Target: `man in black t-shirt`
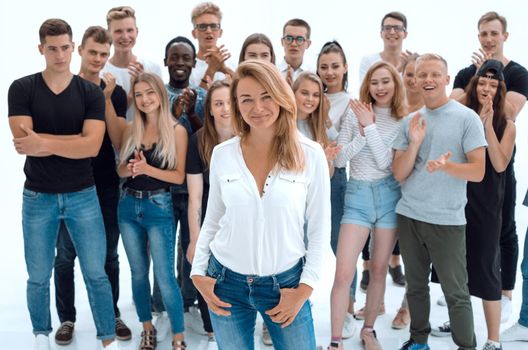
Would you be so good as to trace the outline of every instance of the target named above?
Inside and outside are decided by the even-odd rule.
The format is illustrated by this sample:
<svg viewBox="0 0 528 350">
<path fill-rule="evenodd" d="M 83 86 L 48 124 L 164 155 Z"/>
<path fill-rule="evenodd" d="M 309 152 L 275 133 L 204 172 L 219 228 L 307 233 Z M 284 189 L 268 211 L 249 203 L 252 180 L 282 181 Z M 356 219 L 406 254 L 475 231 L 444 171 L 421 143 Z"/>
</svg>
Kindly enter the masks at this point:
<svg viewBox="0 0 528 350">
<path fill-rule="evenodd" d="M 53 267 L 55 245 L 61 220 L 65 224 L 76 248 L 87 289 L 98 338 L 102 341 L 106 350 L 118 349 L 115 340 L 115 316 L 113 308 L 111 287 L 104 269 L 106 254 L 106 240 L 103 221 L 94 183 L 91 158 L 98 154 L 105 132 L 104 113 L 104 94 L 98 86 L 70 73 L 70 61 L 74 49 L 71 27 L 62 19 L 48 19 L 41 26 L 39 32 L 40 41 L 39 50 L 47 63 L 44 71 L 15 80 L 10 86 L 8 95 L 9 123 L 14 139 L 14 145 L 17 152 L 26 156 L 24 170 L 26 177 L 23 193 L 22 220 L 26 266 L 29 277 L 27 284 L 27 301 L 32 323 L 36 349 L 50 349 L 48 336 L 52 329 L 49 302 L 49 281 Z"/>
<path fill-rule="evenodd" d="M 118 254 L 119 230 L 117 218 L 117 209 L 119 197 L 119 178 L 116 171 L 114 147 L 119 150 L 123 131 L 126 125 L 127 97 L 125 91 L 117 84 L 114 76 L 110 73 L 104 73 L 100 79 L 100 73 L 109 57 L 112 40 L 107 30 L 99 26 L 91 26 L 85 32 L 79 50 L 81 58 L 81 66 L 79 76 L 99 86 L 105 95 L 105 112 L 106 130 L 99 154 L 92 159 L 93 172 L 97 194 L 102 211 L 107 243 L 105 269 L 111 284 L 116 322 L 115 328 L 117 339 L 122 340 L 131 340 L 131 331 L 120 318 L 120 312 L 117 306 L 119 295 L 119 267 Z M 70 344 L 73 338 L 74 324 L 76 320 L 74 270 L 74 261 L 77 254 L 65 225 L 62 224 L 57 241 L 57 253 L 54 266 L 54 273 L 56 304 L 58 314 L 61 325 L 55 335 L 55 342 L 60 345 Z"/>
<path fill-rule="evenodd" d="M 492 59 L 501 61 L 504 66 L 503 74 L 507 90 L 505 101 L 505 110 L 506 116 L 514 121 L 524 106 L 528 97 L 528 72 L 523 66 L 504 56 L 504 43 L 508 40 L 507 20 L 496 12 L 489 12 L 480 17 L 478 24 L 478 38 L 481 46 L 478 51 L 473 53 L 472 58 L 473 64 L 459 71 L 455 79 L 451 98 L 464 102 L 466 96 L 464 90 L 485 60 Z M 506 170 L 506 182 L 504 202 L 502 210 L 502 225 L 500 242 L 501 254 L 501 275 L 502 281 L 501 322 L 506 322 L 511 313 L 511 307 L 512 292 L 515 283 L 518 255 L 518 240 L 515 221 L 516 181 L 514 171 L 514 156 L 511 160 Z M 432 334 L 438 333 L 435 329 Z M 439 327 L 440 331 L 445 327 Z"/>
</svg>

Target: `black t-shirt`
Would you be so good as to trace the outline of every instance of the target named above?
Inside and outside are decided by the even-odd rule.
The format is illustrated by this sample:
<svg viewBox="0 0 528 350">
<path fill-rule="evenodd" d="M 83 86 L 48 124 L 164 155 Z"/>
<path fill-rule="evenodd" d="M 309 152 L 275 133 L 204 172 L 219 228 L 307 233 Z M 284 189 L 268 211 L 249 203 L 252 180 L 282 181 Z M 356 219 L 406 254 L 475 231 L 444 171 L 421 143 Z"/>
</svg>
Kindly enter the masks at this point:
<svg viewBox="0 0 528 350">
<path fill-rule="evenodd" d="M 186 162 L 186 174 L 203 174 L 203 183 L 202 206 L 202 222 L 204 218 L 207 205 L 210 184 L 209 183 L 209 168 L 206 168 L 205 164 L 199 152 L 199 147 L 198 136 L 204 130 L 202 129 L 192 135 L 190 139 L 187 153 Z"/>
<path fill-rule="evenodd" d="M 33 130 L 38 133 L 44 133 L 56 135 L 72 135 L 81 134 L 85 120 L 91 119 L 104 121 L 105 102 L 104 95 L 98 86 L 75 75 L 65 90 L 58 94 L 53 93 L 46 84 L 40 72 L 14 81 L 9 88 L 8 97 L 9 116 L 31 116 L 33 124 Z M 27 156 L 24 168 L 26 177 L 25 188 L 38 192 L 51 193 L 63 193 L 79 191 L 95 184 L 94 183 L 91 158 L 73 159 L 53 155 L 46 157 L 37 157 Z"/>
<path fill-rule="evenodd" d="M 503 72 L 507 91 L 513 91 L 521 94 L 528 98 L 528 71 L 521 65 L 511 60 L 505 67 Z M 476 66 L 472 64 L 458 72 L 455 78 L 453 89 L 458 88 L 465 89 L 471 79 L 476 73 Z"/>
<path fill-rule="evenodd" d="M 96 186 L 102 188 L 110 186 L 118 186 L 119 182 L 119 177 L 116 170 L 116 156 L 107 130 L 104 137 L 100 150 L 97 156 L 92 159 L 93 172 Z M 125 92 L 121 86 L 117 85 L 116 86 L 111 96 L 111 100 L 116 113 L 117 117 L 126 118 L 127 104 L 127 97 Z M 103 90 L 107 86 L 102 79 L 99 87 Z"/>
<path fill-rule="evenodd" d="M 148 191 L 152 191 L 162 189 L 168 189 L 173 183 L 166 182 L 147 175 L 139 175 L 134 178 L 128 177 L 123 185 L 124 188 L 130 188 L 135 190 Z M 167 167 L 162 165 L 162 160 L 157 157 L 155 153 L 156 153 L 157 144 L 155 142 L 150 149 L 145 149 L 142 144 L 140 151 L 142 151 L 147 163 L 148 164 L 156 168 L 165 170 Z M 128 160 L 132 159 L 134 156 L 133 154 L 128 157 Z"/>
</svg>

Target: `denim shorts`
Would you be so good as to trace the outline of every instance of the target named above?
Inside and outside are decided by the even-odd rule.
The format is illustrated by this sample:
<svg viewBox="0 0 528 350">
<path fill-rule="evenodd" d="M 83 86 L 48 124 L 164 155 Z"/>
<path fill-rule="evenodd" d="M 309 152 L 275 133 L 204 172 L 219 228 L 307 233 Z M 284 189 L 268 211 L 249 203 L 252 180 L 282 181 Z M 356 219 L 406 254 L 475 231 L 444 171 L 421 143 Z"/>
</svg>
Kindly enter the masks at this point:
<svg viewBox="0 0 528 350">
<path fill-rule="evenodd" d="M 390 229 L 397 227 L 397 220 L 395 210 L 396 205 L 401 196 L 400 184 L 398 183 L 391 174 L 390 176 L 374 181 L 362 181 L 350 179 L 347 185 L 345 197 L 344 214 L 340 224 L 355 224 L 372 229 L 374 227 Z"/>
</svg>

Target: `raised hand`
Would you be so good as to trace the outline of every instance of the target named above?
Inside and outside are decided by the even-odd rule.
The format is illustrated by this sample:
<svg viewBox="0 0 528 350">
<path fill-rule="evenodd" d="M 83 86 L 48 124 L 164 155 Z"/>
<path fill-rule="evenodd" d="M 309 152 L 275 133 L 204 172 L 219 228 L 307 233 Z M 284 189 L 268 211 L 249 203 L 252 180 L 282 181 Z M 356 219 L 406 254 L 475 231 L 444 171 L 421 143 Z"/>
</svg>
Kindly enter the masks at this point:
<svg viewBox="0 0 528 350">
<path fill-rule="evenodd" d="M 144 72 L 144 68 L 142 64 L 139 62 L 131 62 L 128 67 L 128 71 L 132 82 L 135 80 L 138 75 Z"/>
<path fill-rule="evenodd" d="M 360 134 L 364 137 L 364 128 L 374 123 L 375 123 L 375 115 L 372 109 L 372 104 L 367 104 L 356 99 L 350 99 L 349 104 L 357 119 L 359 124 Z"/>
<path fill-rule="evenodd" d="M 476 71 L 477 73 L 481 66 L 486 60 L 493 58 L 491 53 L 487 53 L 481 48 L 479 48 L 478 52 L 473 52 L 472 55 L 471 59 L 472 63 L 476 66 Z"/>
<path fill-rule="evenodd" d="M 225 302 L 218 298 L 218 297 L 214 292 L 214 288 L 216 281 L 213 277 L 195 275 L 191 277 L 194 285 L 203 297 L 211 311 L 220 316 L 227 316 L 231 315 L 231 312 L 225 309 L 231 307 L 231 304 Z"/>
<path fill-rule="evenodd" d="M 205 60 L 208 65 L 208 70 L 216 72 L 220 71 L 223 72 L 225 71 L 225 63 L 231 56 L 228 50 L 222 45 L 217 48 L 208 49 L 204 56 Z"/>
<path fill-rule="evenodd" d="M 441 170 L 446 166 L 452 153 L 449 151 L 443 154 L 435 160 L 429 160 L 426 165 L 426 168 L 430 173 Z"/>
<path fill-rule="evenodd" d="M 290 87 L 293 87 L 293 79 L 294 69 L 288 64 L 286 79 L 287 82 Z"/>
<path fill-rule="evenodd" d="M 494 112 L 493 107 L 493 101 L 491 95 L 488 95 L 480 111 L 479 115 L 483 124 L 485 128 L 492 127 L 493 121 Z"/>
<path fill-rule="evenodd" d="M 328 162 L 335 160 L 339 152 L 341 151 L 342 147 L 341 145 L 337 145 L 337 141 L 334 141 L 327 145 L 328 146 L 323 146 L 324 151 Z"/>
<path fill-rule="evenodd" d="M 110 99 L 113 92 L 116 86 L 116 79 L 111 73 L 107 72 L 105 72 L 102 77 L 103 82 L 104 80 L 105 86 L 105 87 L 103 91 L 106 100 Z"/>
<path fill-rule="evenodd" d="M 425 137 L 426 133 L 426 122 L 418 111 L 412 118 L 409 124 L 409 135 L 410 143 L 419 146 L 423 141 Z"/>
<path fill-rule="evenodd" d="M 411 56 L 416 54 L 408 50 L 404 50 L 406 51 L 402 51 L 400 55 L 400 61 L 397 67 L 398 72 L 402 73 L 403 72 L 403 68 Z"/>
</svg>

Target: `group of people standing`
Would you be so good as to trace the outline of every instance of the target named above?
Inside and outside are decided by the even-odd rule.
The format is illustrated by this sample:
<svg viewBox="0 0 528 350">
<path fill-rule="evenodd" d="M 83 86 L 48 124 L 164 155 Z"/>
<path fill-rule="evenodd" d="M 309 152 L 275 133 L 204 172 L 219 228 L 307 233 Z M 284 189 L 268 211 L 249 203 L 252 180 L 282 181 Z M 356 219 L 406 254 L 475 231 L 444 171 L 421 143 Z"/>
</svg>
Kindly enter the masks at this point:
<svg viewBox="0 0 528 350">
<path fill-rule="evenodd" d="M 503 45 L 508 36 L 506 19 L 495 12 L 485 13 L 478 22 L 481 50 L 473 55 L 473 65 L 458 72 L 451 97 L 445 91 L 450 82 L 446 61 L 439 54 L 418 54 L 402 49 L 407 33 L 407 18 L 400 12 L 390 12 L 380 21 L 384 50 L 361 60 L 359 98 L 352 98 L 347 90 L 349 69 L 344 48 L 335 40 L 323 44 L 314 70 L 302 59 L 310 44 L 311 26 L 302 19 L 290 19 L 283 28 L 284 59 L 279 63 L 269 37 L 260 33 L 251 34 L 243 43 L 237 68 L 229 64 L 230 52 L 216 43 L 222 33 L 220 8 L 210 2 L 195 6 L 191 16 L 198 51 L 191 40 L 179 35 L 166 44 L 164 62 L 171 79 L 164 85 L 159 66 L 132 53 L 137 37 L 135 11 L 126 5 L 108 10 L 107 29 L 97 26 L 86 29 L 80 46 L 81 66 L 78 76 L 69 70 L 74 47 L 71 27 L 62 19 L 47 19 L 40 28 L 40 52 L 46 59 L 46 70 L 14 81 L 9 90 L 9 122 L 17 152 L 26 156 L 22 216 L 26 265 L 28 273 L 27 299 L 37 349 L 51 349 L 48 337 L 52 330 L 49 297 L 49 281 L 54 267 L 57 309 L 61 323 L 54 340 L 60 346 L 72 342 L 75 320 L 73 262 L 78 255 L 99 340 L 105 349 L 118 349 L 116 339 L 128 341 L 133 334 L 120 317 L 118 245 L 120 232 L 131 271 L 133 301 L 142 327 L 139 349 L 152 350 L 169 336 L 174 350 L 185 350 L 184 327 L 198 321 L 197 332 L 207 335 L 210 345 L 223 349 L 253 349 L 257 313 L 263 318 L 263 342 L 278 349 L 317 349 L 310 298 L 320 279 L 328 243 L 336 256 L 336 270 L 330 298 L 331 326 L 329 350 L 344 349 L 343 340 L 356 334 L 356 319 L 364 320 L 359 336 L 366 350 L 382 349 L 374 327 L 377 316 L 383 313 L 386 273 L 407 290 L 392 327 L 399 330 L 410 324 L 410 337 L 401 350 L 426 350 L 428 335 L 450 335 L 460 349 L 476 349 L 470 294 L 482 298 L 488 333 L 483 350 L 502 349 L 500 341 L 528 340 L 528 295 L 524 300 L 520 321 L 499 336 L 501 317 L 510 306 L 518 257 L 514 215 L 516 185 L 513 168 L 516 130 L 514 121 L 528 97 L 528 70 L 504 56 Z M 432 329 L 429 320 L 429 279 L 441 283 L 451 322 Z M 365 308 L 354 311 L 358 256 L 363 252 L 364 265 L 360 286 L 367 294 Z M 528 279 L 527 260 L 522 264 L 525 283 Z M 152 262 L 154 287 L 148 273 Z M 401 266 L 400 252 L 405 264 L 405 277 Z"/>
</svg>

